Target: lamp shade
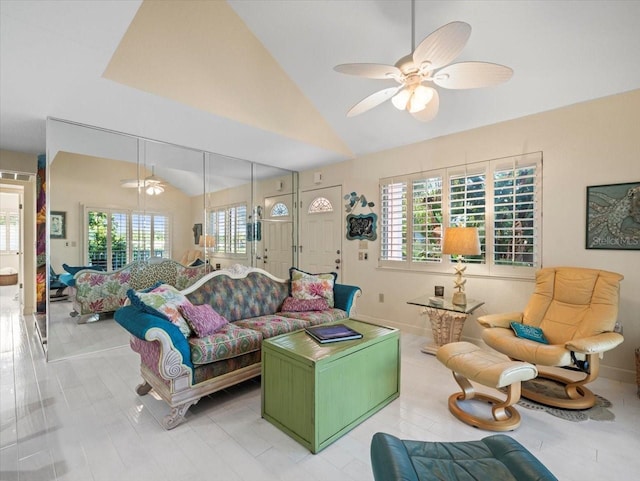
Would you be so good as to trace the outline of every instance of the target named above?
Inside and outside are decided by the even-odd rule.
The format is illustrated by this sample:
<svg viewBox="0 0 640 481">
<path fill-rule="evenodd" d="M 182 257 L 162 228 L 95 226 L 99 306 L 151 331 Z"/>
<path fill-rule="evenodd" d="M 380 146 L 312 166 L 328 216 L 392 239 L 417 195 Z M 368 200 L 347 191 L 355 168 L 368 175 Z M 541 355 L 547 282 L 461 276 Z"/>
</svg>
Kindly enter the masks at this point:
<svg viewBox="0 0 640 481">
<path fill-rule="evenodd" d="M 479 255 L 481 252 L 478 229 L 474 227 L 447 227 L 444 232 L 444 240 L 442 254 L 459 255 Z"/>
<path fill-rule="evenodd" d="M 199 246 L 204 247 L 215 247 L 215 237 L 212 235 L 201 235 L 199 239 Z"/>
</svg>

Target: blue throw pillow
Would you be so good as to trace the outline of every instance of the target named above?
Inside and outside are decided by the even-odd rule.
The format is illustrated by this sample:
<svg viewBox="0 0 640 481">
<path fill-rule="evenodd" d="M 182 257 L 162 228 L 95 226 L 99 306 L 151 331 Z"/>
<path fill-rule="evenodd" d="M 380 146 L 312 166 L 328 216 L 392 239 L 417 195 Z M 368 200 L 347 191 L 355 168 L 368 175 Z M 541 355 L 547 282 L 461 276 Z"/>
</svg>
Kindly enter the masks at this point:
<svg viewBox="0 0 640 481">
<path fill-rule="evenodd" d="M 541 343 L 545 344 L 549 344 L 543 332 L 540 328 L 523 324 L 518 322 L 512 321 L 510 325 L 514 332 L 517 337 L 530 340 Z"/>
<path fill-rule="evenodd" d="M 196 258 L 190 265 L 189 263 L 189 267 L 196 267 L 204 264 L 204 260 L 203 262 L 200 258 Z"/>
</svg>

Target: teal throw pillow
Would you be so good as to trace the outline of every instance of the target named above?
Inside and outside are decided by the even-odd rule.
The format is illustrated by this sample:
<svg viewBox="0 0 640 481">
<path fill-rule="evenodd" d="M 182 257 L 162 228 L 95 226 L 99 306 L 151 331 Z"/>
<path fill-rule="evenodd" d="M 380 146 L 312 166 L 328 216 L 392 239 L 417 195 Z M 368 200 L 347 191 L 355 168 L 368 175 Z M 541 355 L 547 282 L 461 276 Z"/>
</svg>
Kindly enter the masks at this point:
<svg viewBox="0 0 640 481">
<path fill-rule="evenodd" d="M 549 344 L 543 332 L 540 328 L 523 324 L 518 322 L 512 321 L 510 325 L 514 332 L 516 336 L 521 338 L 526 339 L 545 344 Z"/>
</svg>

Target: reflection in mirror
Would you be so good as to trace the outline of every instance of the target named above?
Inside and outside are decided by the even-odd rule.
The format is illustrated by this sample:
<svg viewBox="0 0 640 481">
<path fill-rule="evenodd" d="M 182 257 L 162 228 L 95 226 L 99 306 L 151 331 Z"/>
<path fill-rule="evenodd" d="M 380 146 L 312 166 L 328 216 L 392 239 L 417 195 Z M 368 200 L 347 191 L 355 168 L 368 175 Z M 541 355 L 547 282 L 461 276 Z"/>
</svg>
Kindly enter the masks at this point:
<svg viewBox="0 0 640 481">
<path fill-rule="evenodd" d="M 204 160 L 204 167 L 205 177 L 202 216 L 199 220 L 203 226 L 203 236 L 201 243 L 207 263 L 213 269 L 222 269 L 238 264 L 249 266 L 253 264 L 253 253 L 251 243 L 247 241 L 247 223 L 251 206 L 252 163 L 248 161 L 207 153 Z M 220 176 L 220 172 L 224 172 L 224 176 Z"/>
<path fill-rule="evenodd" d="M 51 269 L 72 284 L 59 298 L 49 298 L 47 306 L 48 360 L 54 360 L 127 345 L 130 337 L 113 319 L 113 311 L 127 298 L 116 292 L 135 277 L 132 273 L 140 263 L 147 266 L 167 258 L 185 266 L 204 261 L 202 271 L 239 264 L 264 268 L 279 277 L 287 277 L 289 267 L 295 263 L 295 196 L 297 174 L 243 160 L 54 119 L 47 119 L 48 196 L 49 226 L 51 230 L 52 212 L 64 213 L 65 235 L 49 238 L 47 259 Z M 108 275 L 85 270 L 78 276 L 73 275 L 74 268 L 88 267 L 105 271 Z"/>
<path fill-rule="evenodd" d="M 249 224 L 256 251 L 256 266 L 264 269 L 280 278 L 289 278 L 289 268 L 298 264 L 295 258 L 296 246 L 295 238 L 297 213 L 295 198 L 297 174 L 292 172 L 264 165 L 254 164 L 253 204 Z"/>
<path fill-rule="evenodd" d="M 67 287 L 61 297 L 49 292 L 47 315 L 48 359 L 53 360 L 106 349 L 126 344 L 129 337 L 115 326 L 113 319 L 101 319 L 105 322 L 93 322 L 100 317 L 79 312 L 73 301 L 75 297 L 74 270 L 87 266 L 108 270 L 120 267 L 126 260 L 123 256 L 121 241 L 128 227 L 124 220 L 124 215 L 138 206 L 138 189 L 120 188 L 120 179 L 138 179 L 138 139 L 91 128 L 49 120 L 47 125 L 49 174 L 48 205 L 50 212 L 64 214 L 64 236 L 50 236 L 48 253 L 50 268 Z M 95 304 L 92 310 L 101 311 Z"/>
</svg>

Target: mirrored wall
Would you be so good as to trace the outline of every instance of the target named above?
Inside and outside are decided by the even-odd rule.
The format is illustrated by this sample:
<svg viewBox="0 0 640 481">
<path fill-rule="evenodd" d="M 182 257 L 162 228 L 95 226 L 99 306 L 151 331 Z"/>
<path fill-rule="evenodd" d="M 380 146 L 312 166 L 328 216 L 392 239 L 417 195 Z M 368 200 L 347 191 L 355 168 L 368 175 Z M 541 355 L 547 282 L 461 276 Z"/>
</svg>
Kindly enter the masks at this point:
<svg viewBox="0 0 640 481">
<path fill-rule="evenodd" d="M 203 262 L 209 270 L 222 269 L 238 264 L 263 268 L 278 277 L 288 277 L 288 267 L 296 264 L 297 215 L 296 211 L 297 173 L 213 153 L 56 119 L 47 119 L 47 208 L 48 216 L 47 269 L 54 275 L 63 275 L 83 266 L 113 272 L 124 269 L 134 262 L 162 262 L 163 258 L 186 264 Z M 50 279 L 47 302 L 46 350 L 48 360 L 62 359 L 127 345 L 130 335 L 113 320 L 113 313 L 105 310 L 100 298 L 92 299 L 92 313 L 79 313 L 74 304 L 75 289 L 56 289 Z"/>
</svg>

